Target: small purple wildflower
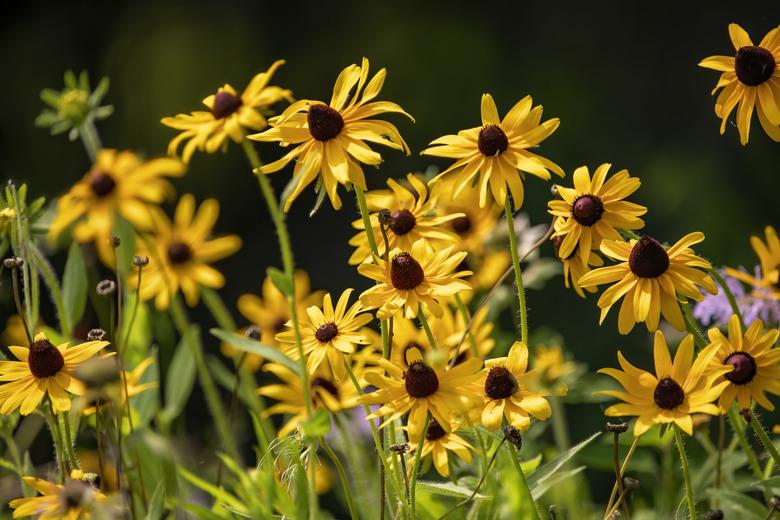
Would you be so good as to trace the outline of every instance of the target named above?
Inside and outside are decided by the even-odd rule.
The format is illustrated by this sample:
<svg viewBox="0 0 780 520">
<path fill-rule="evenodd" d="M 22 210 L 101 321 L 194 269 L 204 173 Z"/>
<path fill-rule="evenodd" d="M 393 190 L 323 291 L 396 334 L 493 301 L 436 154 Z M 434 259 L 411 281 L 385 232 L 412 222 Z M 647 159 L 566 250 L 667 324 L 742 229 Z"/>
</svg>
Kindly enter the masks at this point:
<svg viewBox="0 0 780 520">
<path fill-rule="evenodd" d="M 726 275 L 724 271 L 720 270 L 727 286 L 734 296 L 746 326 L 758 319 L 762 320 L 767 325 L 780 323 L 780 301 L 774 299 L 762 288 L 754 287 L 752 292 L 746 292 L 745 288 L 741 282 L 733 277 Z M 720 290 L 715 296 L 704 293 L 705 299 L 694 306 L 693 314 L 696 319 L 706 325 L 726 326 L 729 318 L 733 313 L 732 309 L 725 292 Z M 755 276 L 760 279 L 760 267 L 755 266 Z M 743 267 L 739 269 L 746 271 Z"/>
</svg>

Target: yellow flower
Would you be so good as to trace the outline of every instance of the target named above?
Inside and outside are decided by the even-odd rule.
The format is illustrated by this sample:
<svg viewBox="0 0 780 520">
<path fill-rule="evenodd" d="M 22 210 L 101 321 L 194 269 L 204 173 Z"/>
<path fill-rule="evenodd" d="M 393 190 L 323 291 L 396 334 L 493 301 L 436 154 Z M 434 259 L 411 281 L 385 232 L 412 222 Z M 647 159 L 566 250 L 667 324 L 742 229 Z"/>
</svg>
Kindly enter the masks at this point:
<svg viewBox="0 0 780 520">
<path fill-rule="evenodd" d="M 633 434 L 638 437 L 654 425 L 674 423 L 689 435 L 693 434 L 693 414 L 719 415 L 720 409 L 713 403 L 728 385 L 729 381 L 713 384 L 722 375 L 732 367 L 723 367 L 705 375 L 708 365 L 717 353 L 717 345 L 711 345 L 705 348 L 694 358 L 692 335 L 687 335 L 680 344 L 672 361 L 669 349 L 662 332 L 656 331 L 654 341 L 654 353 L 655 375 L 633 366 L 618 351 L 618 359 L 622 369 L 604 368 L 598 371 L 617 380 L 625 390 L 604 390 L 595 393 L 614 397 L 625 402 L 609 406 L 604 414 L 611 417 L 637 416 Z"/>
<path fill-rule="evenodd" d="M 178 177 L 184 174 L 184 166 L 180 161 L 170 158 L 159 158 L 144 162 L 132 152 L 104 149 L 99 152 L 95 163 L 83 178 L 58 200 L 57 211 L 49 230 L 49 237 L 52 241 L 74 222 L 84 217 L 74 228 L 73 235 L 79 243 L 94 242 L 101 259 L 106 264 L 113 265 L 113 248 L 111 242 L 116 214 L 120 214 L 138 230 L 149 230 L 162 212 L 157 205 L 173 194 L 173 188 L 164 177 Z"/>
<path fill-rule="evenodd" d="M 399 417 L 409 412 L 407 424 L 410 441 L 419 441 L 428 417 L 428 411 L 446 432 L 451 432 L 453 417 L 466 412 L 474 404 L 475 396 L 467 391 L 474 385 L 481 362 L 477 359 L 472 359 L 448 369 L 444 363 L 432 366 L 423 361 L 412 363 L 407 369 L 382 358 L 378 363 L 388 375 L 372 372 L 365 374 L 366 382 L 379 389 L 360 398 L 363 403 L 383 405 L 377 410 L 366 417 L 370 420 L 384 416 L 383 427 Z"/>
<path fill-rule="evenodd" d="M 711 294 L 717 294 L 717 287 L 707 273 L 699 269 L 710 269 L 710 263 L 695 255 L 690 246 L 705 240 L 702 232 L 694 232 L 683 237 L 676 243 L 667 249 L 654 239 L 647 236 L 629 242 L 604 240 L 600 249 L 607 256 L 621 262 L 616 265 L 599 268 L 584 275 L 578 280 L 581 287 L 587 287 L 617 282 L 604 292 L 598 302 L 601 312 L 600 323 L 602 323 L 613 304 L 623 297 L 618 319 L 619 332 L 624 335 L 631 331 L 635 323 L 645 322 L 648 330 L 653 331 L 657 329 L 661 313 L 676 330 L 686 330 L 677 298 L 678 294 L 700 302 L 704 298 L 697 285 L 702 287 Z"/>
<path fill-rule="evenodd" d="M 495 431 L 500 427 L 503 417 L 507 418 L 508 423 L 521 430 L 526 431 L 530 426 L 532 416 L 540 420 L 547 420 L 551 415 L 551 407 L 545 398 L 529 389 L 526 371 L 528 362 L 528 347 L 523 343 L 517 340 L 511 347 L 507 357 L 496 358 L 485 361 L 485 368 L 482 373 L 480 393 L 483 399 L 483 404 L 481 417 L 482 423 L 488 430 Z"/>
<path fill-rule="evenodd" d="M 457 243 L 459 237 L 447 228 L 453 221 L 461 216 L 457 214 L 445 214 L 436 210 L 436 197 L 429 197 L 427 186 L 420 177 L 410 173 L 407 177 L 409 188 L 404 187 L 393 179 L 386 180 L 390 190 L 373 190 L 366 195 L 373 235 L 376 238 L 380 256 L 385 256 L 386 248 L 379 222 L 378 211 L 385 209 L 390 211 L 391 223 L 385 227 L 389 249 L 409 250 L 415 241 L 422 239 L 431 251 Z M 356 248 L 348 262 L 353 265 L 359 264 L 372 257 L 362 218 L 351 223 L 353 227 L 361 231 L 348 242 Z"/>
<path fill-rule="evenodd" d="M 152 258 L 149 264 L 145 269 L 139 293 L 143 301 L 154 298 L 156 308 L 162 310 L 167 308 L 171 299 L 181 290 L 188 305 L 195 306 L 199 299 L 199 287 L 220 288 L 224 285 L 224 276 L 208 264 L 219 260 L 236 252 L 241 246 L 241 240 L 236 234 L 210 239 L 210 234 L 219 214 L 219 203 L 214 199 L 206 199 L 196 211 L 194 195 L 186 194 L 178 202 L 173 223 L 163 214 L 156 222 L 155 235 L 139 242 L 139 254 Z M 137 278 L 131 276 L 131 284 L 136 288 Z"/>
<path fill-rule="evenodd" d="M 587 263 L 583 264 L 578 256 L 575 258 L 577 251 L 573 251 L 568 257 L 560 257 L 560 248 L 563 238 L 559 236 L 556 236 L 551 239 L 557 256 L 562 261 L 564 281 L 566 288 L 573 287 L 576 293 L 581 297 L 585 297 L 584 291 L 579 282 L 583 275 L 591 271 L 591 266 L 596 267 L 601 267 L 604 263 L 602 258 L 595 252 L 591 251 Z M 595 286 L 585 287 L 585 291 L 592 293 L 598 292 Z"/>
<path fill-rule="evenodd" d="M 553 384 L 565 378 L 576 371 L 577 367 L 575 363 L 566 359 L 564 352 L 560 345 L 555 344 L 551 346 L 541 345 L 535 349 L 533 360 L 531 364 L 534 370 L 538 375 L 541 381 L 548 385 Z"/>
<path fill-rule="evenodd" d="M 13 314 L 8 318 L 5 328 L 0 336 L 0 340 L 6 345 L 14 345 L 23 344 L 28 342 L 27 334 L 24 327 L 24 323 L 19 314 Z M 41 332 L 41 327 L 35 327 L 35 334 Z"/>
<path fill-rule="evenodd" d="M 275 363 L 266 363 L 262 369 L 275 375 L 283 382 L 276 384 L 269 384 L 258 388 L 257 393 L 263 396 L 271 398 L 279 402 L 265 409 L 264 416 L 286 414 L 290 417 L 281 428 L 278 433 L 279 438 L 285 436 L 307 420 L 307 411 L 304 396 L 304 388 L 300 377 L 288 368 Z M 352 382 L 349 378 L 339 378 L 334 376 L 333 372 L 323 365 L 309 376 L 310 394 L 314 409 L 324 408 L 332 413 L 352 408 L 358 405 L 358 395 Z M 359 380 L 363 378 L 358 370 L 356 374 Z"/>
<path fill-rule="evenodd" d="M 338 379 L 345 378 L 344 356 L 354 354 L 356 345 L 364 345 L 370 343 L 363 327 L 373 319 L 371 314 L 363 312 L 365 309 L 359 301 L 348 307 L 349 298 L 354 289 L 348 289 L 343 292 L 334 308 L 330 293 L 325 293 L 322 309 L 315 305 L 306 309 L 307 321 L 299 318 L 299 329 L 308 373 L 314 374 L 323 361 L 327 359 L 329 366 Z M 287 322 L 286 330 L 276 335 L 277 341 L 286 345 L 286 354 L 294 359 L 299 359 L 296 336 L 291 322 Z"/>
<path fill-rule="evenodd" d="M 473 446 L 464 439 L 455 433 L 457 427 L 453 426 L 452 431 L 450 432 L 445 431 L 436 419 L 431 419 L 423 443 L 421 457 L 432 454 L 433 465 L 438 473 L 444 477 L 448 477 L 449 473 L 448 452 L 451 451 L 467 463 L 471 463 Z M 415 451 L 418 447 L 419 443 L 415 442 L 410 442 L 410 447 Z"/>
<path fill-rule="evenodd" d="M 720 407 L 726 411 L 735 400 L 741 410 L 751 408 L 751 401 L 755 400 L 759 405 L 769 410 L 774 410 L 774 406 L 765 395 L 765 391 L 780 396 L 780 349 L 773 348 L 780 335 L 780 331 L 774 328 L 765 332 L 762 320 L 755 320 L 743 334 L 737 315 L 731 315 L 728 324 L 728 339 L 719 329 L 712 327 L 708 332 L 710 343 L 717 346 L 717 351 L 710 364 L 709 369 L 718 370 L 724 366 L 733 367 L 733 371 L 725 373 L 717 382 L 725 380 L 729 383 L 717 401 Z"/>
<path fill-rule="evenodd" d="M 395 126 L 385 121 L 370 118 L 385 113 L 400 113 L 412 119 L 398 104 L 384 101 L 372 101 L 379 93 L 385 81 L 386 70 L 382 69 L 367 83 L 369 63 L 364 57 L 361 66 L 351 65 L 345 68 L 337 78 L 329 104 L 314 100 L 300 100 L 292 104 L 280 115 L 269 120 L 270 128 L 262 133 L 250 135 L 250 139 L 265 142 L 277 142 L 283 147 L 295 145 L 283 158 L 254 170 L 260 175 L 279 171 L 292 161 L 296 160 L 293 176 L 294 189 L 285 201 L 284 212 L 288 211 L 292 203 L 304 189 L 318 177 L 334 208 L 341 209 L 341 201 L 337 191 L 338 185 L 351 183 L 365 190 L 366 184 L 361 164 L 376 166 L 382 162 L 381 155 L 370 148 L 365 141 L 380 144 L 409 153 L 409 149 Z M 354 94 L 349 98 L 354 87 Z"/>
<path fill-rule="evenodd" d="M 715 114 L 722 119 L 720 133 L 724 134 L 729 116 L 737 106 L 736 124 L 739 131 L 741 145 L 748 143 L 752 114 L 755 106 L 760 124 L 773 141 L 780 141 L 780 68 L 776 65 L 780 57 L 780 26 L 769 31 L 758 46 L 754 45 L 746 31 L 733 22 L 728 28 L 730 38 L 736 52 L 734 56 L 712 56 L 700 61 L 699 66 L 722 72 L 719 80 L 712 92 L 713 96 L 720 88 L 723 88 L 715 103 Z"/>
<path fill-rule="evenodd" d="M 104 341 L 92 341 L 69 347 L 69 343 L 64 343 L 55 347 L 43 334 L 38 334 L 30 347 L 14 346 L 7 347 L 19 361 L 0 361 L 0 381 L 4 382 L 0 387 L 0 414 L 7 415 L 18 409 L 22 415 L 27 415 L 34 411 L 46 395 L 49 399 L 55 412 L 68 411 L 71 407 L 71 400 L 69 394 L 82 395 L 84 391 L 83 385 L 75 378 L 74 373 L 80 364 L 110 344 Z"/>
<path fill-rule="evenodd" d="M 756 254 L 759 258 L 761 269 L 761 278 L 754 277 L 738 269 L 726 268 L 727 274 L 740 280 L 756 288 L 764 289 L 769 292 L 772 298 L 776 299 L 780 299 L 780 240 L 773 226 L 767 226 L 765 229 L 766 243 L 763 242 L 759 236 L 751 236 L 751 244 Z M 753 294 L 759 297 L 767 295 L 762 292 L 757 292 Z"/>
<path fill-rule="evenodd" d="M 636 230 L 643 227 L 644 223 L 639 217 L 648 211 L 645 207 L 623 200 L 639 188 L 640 184 L 639 179 L 630 177 L 627 170 L 620 170 L 607 181 L 606 176 L 611 165 L 606 163 L 598 167 L 591 180 L 588 170 L 585 166 L 576 169 L 573 175 L 574 189 L 555 185 L 562 200 L 553 200 L 548 203 L 550 214 L 556 216 L 554 237 L 563 237 L 558 253 L 560 257 L 569 258 L 572 254 L 576 254 L 581 264 L 587 264 L 592 250 L 597 250 L 603 239 L 622 240 L 618 229 Z"/>
<path fill-rule="evenodd" d="M 245 136 L 245 129 L 260 130 L 268 126 L 265 116 L 270 106 L 282 100 L 293 102 L 292 94 L 290 90 L 268 85 L 273 75 L 280 66 L 284 64 L 284 60 L 278 60 L 265 72 L 257 73 L 240 96 L 231 85 L 226 84 L 218 89 L 216 93 L 205 98 L 203 103 L 209 111 L 196 111 L 189 114 L 179 114 L 174 117 L 164 117 L 161 121 L 165 126 L 183 131 L 169 143 L 168 150 L 169 155 L 176 155 L 178 147 L 182 142 L 187 141 L 183 149 L 182 158 L 187 164 L 196 150 L 212 154 L 225 146 L 229 137 L 236 143 L 241 143 Z"/>
<path fill-rule="evenodd" d="M 464 189 L 479 184 L 479 207 L 486 207 L 489 185 L 493 200 L 500 206 L 504 205 L 508 186 L 514 200 L 515 208 L 519 208 L 525 198 L 521 172 L 532 174 L 545 180 L 550 180 L 550 171 L 563 176 L 563 170 L 551 161 L 527 150 L 537 146 L 557 129 L 560 120 L 556 118 L 540 123 L 542 112 L 541 104 L 532 108 L 532 98 L 527 96 L 517 103 L 507 114 L 503 120 L 499 119 L 497 108 L 491 94 L 482 94 L 481 111 L 482 126 L 460 131 L 457 135 L 446 135 L 431 142 L 431 147 L 424 150 L 421 154 L 456 159 L 455 163 L 433 179 L 432 183 L 451 175 L 455 180 L 453 196 L 457 198 Z"/>
<path fill-rule="evenodd" d="M 107 497 L 82 479 L 71 479 L 64 485 L 56 484 L 43 479 L 32 477 L 23 477 L 24 484 L 38 492 L 40 496 L 21 498 L 11 500 L 8 506 L 14 510 L 13 519 L 34 516 L 40 520 L 75 520 L 91 518 L 90 510 L 95 501 L 104 501 Z"/>
<path fill-rule="evenodd" d="M 124 381 L 118 383 L 119 385 L 126 385 L 126 395 L 124 386 L 117 388 L 118 403 L 120 408 L 125 405 L 125 395 L 130 398 L 134 397 L 148 390 L 159 387 L 157 380 L 145 383 L 140 383 L 146 370 L 154 363 L 154 358 L 148 357 L 136 365 L 136 367 L 129 371 L 122 371 L 121 375 Z M 86 416 L 94 414 L 96 410 L 96 406 L 89 406 L 83 409 L 82 414 Z"/>
<path fill-rule="evenodd" d="M 430 252 L 421 239 L 412 245 L 411 252 L 403 252 L 397 248 L 390 252 L 390 262 L 375 257 L 376 264 L 362 264 L 357 268 L 361 274 L 380 283 L 363 292 L 360 297 L 361 302 L 368 308 L 379 308 L 377 315 L 383 319 L 388 318 L 401 311 L 406 318 L 415 318 L 422 307 L 426 312 L 440 318 L 443 311 L 439 301 L 444 297 L 452 296 L 460 291 L 470 289 L 469 284 L 460 279 L 472 273 L 468 271 L 453 272 L 465 257 L 466 252 L 455 252 L 453 245 L 435 253 Z"/>
</svg>

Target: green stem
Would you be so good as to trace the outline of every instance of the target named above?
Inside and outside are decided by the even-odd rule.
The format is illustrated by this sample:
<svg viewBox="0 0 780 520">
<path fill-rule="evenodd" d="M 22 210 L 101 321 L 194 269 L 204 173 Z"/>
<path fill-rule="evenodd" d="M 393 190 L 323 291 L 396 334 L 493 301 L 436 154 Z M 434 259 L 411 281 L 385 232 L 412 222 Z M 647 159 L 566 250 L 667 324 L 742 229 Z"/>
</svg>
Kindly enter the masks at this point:
<svg viewBox="0 0 780 520">
<path fill-rule="evenodd" d="M 80 469 L 80 467 L 76 453 L 75 445 L 72 439 L 69 415 L 67 411 L 57 416 L 59 420 L 60 426 L 64 425 L 64 442 L 67 448 L 66 448 L 65 452 L 68 458 L 69 463 L 72 469 Z"/>
<path fill-rule="evenodd" d="M 215 424 L 221 442 L 229 456 L 235 460 L 239 461 L 239 454 L 234 440 L 230 433 L 224 413 L 223 406 L 213 379 L 204 358 L 202 342 L 198 339 L 184 342 L 190 347 L 196 367 L 201 386 L 205 396 L 207 405 Z M 181 336 L 190 336 L 191 328 L 186 311 L 178 293 L 171 301 L 169 308 L 175 324 Z"/>
<path fill-rule="evenodd" d="M 427 338 L 429 342 L 430 346 L 433 351 L 437 351 L 438 350 L 436 342 L 422 308 L 419 308 L 418 314 L 418 318 L 425 332 Z"/>
<path fill-rule="evenodd" d="M 742 316 L 735 298 L 722 275 L 714 268 L 710 268 L 708 271 L 721 287 L 725 294 L 734 314 L 738 317 L 741 328 L 744 331 L 746 327 Z"/>
<path fill-rule="evenodd" d="M 681 461 L 686 492 L 686 498 L 688 505 L 691 520 L 696 520 L 696 508 L 694 500 L 688 461 L 679 426 L 674 425 L 673 430 L 674 430 L 675 438 Z"/>
<path fill-rule="evenodd" d="M 210 288 L 202 287 L 201 294 L 204 303 L 221 329 L 231 331 L 237 330 L 237 326 L 230 312 L 218 292 Z"/>
<path fill-rule="evenodd" d="M 15 212 L 16 210 L 15 227 L 16 233 L 11 232 L 12 238 L 12 244 L 15 255 L 26 260 L 26 265 L 21 265 L 24 297 L 24 304 L 29 337 L 34 336 L 34 330 L 38 322 L 36 304 L 37 306 L 37 296 L 36 292 L 37 284 L 37 278 L 30 265 L 28 252 L 29 234 L 26 233 L 27 227 L 23 221 L 23 216 L 25 213 L 25 208 L 21 206 L 16 186 L 13 184 L 9 186 L 11 193 Z"/>
<path fill-rule="evenodd" d="M 378 248 L 375 236 L 374 236 L 364 192 L 359 186 L 354 185 L 354 189 L 359 209 L 367 236 L 370 248 L 373 254 L 378 258 L 379 254 Z"/>
<path fill-rule="evenodd" d="M 53 268 L 33 242 L 29 242 L 29 251 L 31 259 L 50 291 L 59 320 L 61 332 L 65 338 L 70 337 L 72 333 L 72 326 L 69 315 L 65 306 L 62 291 L 58 280 Z"/>
<path fill-rule="evenodd" d="M 95 163 L 97 158 L 98 153 L 102 146 L 97 130 L 92 119 L 87 119 L 79 128 L 79 134 L 86 151 L 92 163 Z"/>
<path fill-rule="evenodd" d="M 58 423 L 52 407 L 51 401 L 49 401 L 48 406 L 44 405 L 46 410 L 43 413 L 45 419 L 48 425 L 55 447 L 55 456 L 60 472 L 60 481 L 64 484 L 67 476 L 67 472 L 65 462 L 65 457 L 63 452 L 62 439 L 59 429 Z"/>
<path fill-rule="evenodd" d="M 520 313 L 520 324 L 521 340 L 524 344 L 528 345 L 528 327 L 526 299 L 517 247 L 517 240 L 512 213 L 510 197 L 507 195 L 505 203 L 505 214 L 507 223 L 511 254 L 517 289 Z"/>
<path fill-rule="evenodd" d="M 737 410 L 736 406 L 731 406 L 728 412 L 728 417 L 735 434 L 741 447 L 747 458 L 755 477 L 761 480 L 762 472 L 758 460 L 746 437 L 743 427 L 741 418 Z"/>
<path fill-rule="evenodd" d="M 350 516 L 353 520 L 358 518 L 354 505 L 349 483 L 343 466 L 337 455 L 333 451 L 323 438 L 320 443 L 326 453 L 330 458 L 334 465 L 335 465 L 341 481 Z"/>
<path fill-rule="evenodd" d="M 425 439 L 430 422 L 430 411 L 426 415 L 424 427 L 420 437 L 417 441 L 417 449 L 415 455 L 410 483 L 410 498 L 411 518 L 416 520 L 416 488 L 421 460 L 421 456 Z"/>
<path fill-rule="evenodd" d="M 683 316 L 686 327 L 689 332 L 693 334 L 695 345 L 699 348 L 704 347 L 708 342 L 706 338 L 701 331 L 695 319 L 692 314 L 689 303 L 687 301 L 681 304 L 680 304 L 683 312 Z"/>
<path fill-rule="evenodd" d="M 764 446 L 770 454 L 775 464 L 780 464 L 780 454 L 774 444 L 768 436 L 763 426 L 755 413 L 751 410 L 749 411 L 751 420 L 751 425 Z"/>
<path fill-rule="evenodd" d="M 456 307 L 460 312 L 464 320 L 464 324 L 468 324 L 471 320 L 471 315 L 468 309 L 462 300 L 459 294 L 455 293 L 455 299 Z M 470 344 L 471 355 L 475 358 L 479 357 L 477 343 L 470 328 L 466 331 Z M 460 352 L 455 352 L 456 359 L 459 353 Z"/>
<path fill-rule="evenodd" d="M 521 500 L 524 498 L 530 506 L 536 519 L 541 520 L 535 503 L 519 460 L 519 452 L 514 444 L 509 443 L 509 450 L 511 461 L 520 480 L 521 486 L 520 485 Z"/>
</svg>

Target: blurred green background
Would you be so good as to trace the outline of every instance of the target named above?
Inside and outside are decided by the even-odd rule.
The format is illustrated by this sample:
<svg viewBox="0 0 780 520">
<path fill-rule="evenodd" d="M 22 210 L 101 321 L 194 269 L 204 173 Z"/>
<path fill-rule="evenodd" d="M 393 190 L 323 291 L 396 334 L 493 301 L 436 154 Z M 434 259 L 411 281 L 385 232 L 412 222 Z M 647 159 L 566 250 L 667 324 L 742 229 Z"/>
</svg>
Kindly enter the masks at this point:
<svg viewBox="0 0 780 520">
<path fill-rule="evenodd" d="M 411 158 L 383 148 L 386 161 L 379 171 L 366 171 L 370 188 L 384 187 L 384 178 L 448 163 L 421 157 L 418 153 L 435 137 L 479 124 L 479 95 L 490 91 L 502 114 L 527 93 L 545 106 L 545 118 L 560 117 L 560 129 L 543 144 L 541 153 L 561 165 L 569 175 L 577 166 L 612 162 L 613 171 L 626 167 L 644 183 L 632 199 L 649 207 L 646 232 L 669 242 L 692 230 L 702 230 L 708 238 L 697 250 L 718 264 L 753 266 L 754 258 L 747 237 L 778 221 L 777 188 L 779 145 L 770 141 L 754 118 L 749 145 L 741 146 L 733 123 L 721 137 L 710 94 L 719 74 L 696 66 L 707 55 L 733 53 L 726 24 L 738 21 L 757 42 L 779 21 L 776 1 L 689 7 L 681 3 L 581 2 L 569 7 L 561 3 L 378 3 L 351 1 L 304 4 L 257 2 L 157 2 L 152 3 L 108 2 L 17 3 L 4 9 L 0 34 L 0 170 L 4 177 L 29 182 L 32 193 L 54 198 L 80 178 L 89 166 L 83 147 L 32 125 L 42 106 L 38 96 L 43 87 L 61 88 L 64 69 L 89 70 L 94 86 L 102 75 L 112 78 L 106 102 L 115 105 L 115 115 L 98 126 L 105 146 L 134 149 L 150 156 L 163 154 L 174 132 L 158 123 L 161 117 L 200 108 L 200 100 L 227 81 L 241 90 L 253 75 L 281 57 L 288 60 L 273 82 L 292 89 L 298 97 L 328 100 L 335 77 L 343 67 L 368 56 L 374 71 L 387 66 L 389 73 L 381 98 L 398 102 L 416 118 L 416 124 L 394 118 L 413 151 Z M 232 306 L 240 293 L 257 291 L 267 266 L 280 263 L 272 225 L 241 151 L 232 145 L 225 156 L 196 154 L 188 174 L 176 183 L 178 192 L 219 198 L 223 208 L 217 231 L 238 233 L 246 240 L 242 251 L 219 266 L 230 276 L 223 295 Z M 581 300 L 556 277 L 542 291 L 529 292 L 530 327 L 549 326 L 560 330 L 570 351 L 592 369 L 615 364 L 615 349 L 630 350 L 638 363 L 649 362 L 650 335 L 639 325 L 628 338 L 617 335 L 616 309 L 599 328 L 595 299 Z M 346 262 L 351 251 L 347 243 L 357 211 L 347 195 L 343 211 L 334 212 L 326 202 L 314 218 L 307 217 L 315 197 L 312 188 L 294 204 L 289 220 L 297 263 L 311 273 L 315 287 L 333 291 L 369 285 Z M 546 223 L 549 184 L 532 177 L 528 181 L 525 207 L 534 223 Z M 577 441 L 604 423 L 598 406 L 581 408 L 571 436 Z M 266 161 L 280 156 L 278 147 L 266 144 L 258 149 Z M 289 167 L 273 177 L 278 193 L 291 175 Z"/>
</svg>

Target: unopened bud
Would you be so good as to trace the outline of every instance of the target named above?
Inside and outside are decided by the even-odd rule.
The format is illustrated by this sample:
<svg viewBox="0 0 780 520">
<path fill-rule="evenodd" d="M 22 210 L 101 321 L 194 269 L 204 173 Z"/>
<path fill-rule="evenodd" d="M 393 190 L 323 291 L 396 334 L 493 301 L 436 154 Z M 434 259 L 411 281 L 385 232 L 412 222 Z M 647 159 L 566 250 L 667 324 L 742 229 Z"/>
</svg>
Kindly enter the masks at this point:
<svg viewBox="0 0 780 520">
<path fill-rule="evenodd" d="M 393 444 L 388 447 L 388 450 L 392 452 L 403 453 L 407 453 L 409 450 L 409 445 L 405 443 L 400 443 L 402 444 Z"/>
<path fill-rule="evenodd" d="M 626 432 L 628 428 L 628 424 L 624 422 L 620 423 L 615 423 L 607 422 L 606 427 L 609 432 L 620 434 Z"/>
<path fill-rule="evenodd" d="M 140 268 L 147 266 L 149 263 L 149 259 L 147 256 L 139 255 L 135 255 L 132 260 L 133 265 Z"/>
<path fill-rule="evenodd" d="M 519 451 L 522 447 L 522 435 L 520 430 L 515 427 L 510 425 L 503 426 L 503 431 L 505 438 L 515 446 Z"/>
<path fill-rule="evenodd" d="M 96 291 L 99 296 L 107 297 L 113 295 L 116 291 L 116 283 L 112 280 L 105 279 L 99 282 L 96 287 Z"/>
<path fill-rule="evenodd" d="M 15 269 L 19 268 L 24 264 L 24 260 L 17 256 L 14 256 L 3 259 L 3 267 L 10 269 Z"/>
<path fill-rule="evenodd" d="M 87 335 L 87 341 L 101 341 L 105 338 L 106 332 L 102 329 L 96 328 L 90 330 Z"/>
</svg>

